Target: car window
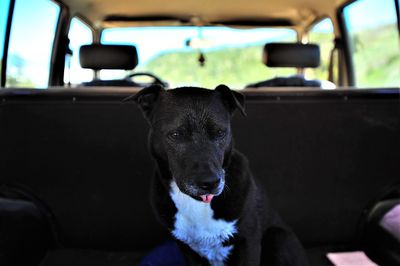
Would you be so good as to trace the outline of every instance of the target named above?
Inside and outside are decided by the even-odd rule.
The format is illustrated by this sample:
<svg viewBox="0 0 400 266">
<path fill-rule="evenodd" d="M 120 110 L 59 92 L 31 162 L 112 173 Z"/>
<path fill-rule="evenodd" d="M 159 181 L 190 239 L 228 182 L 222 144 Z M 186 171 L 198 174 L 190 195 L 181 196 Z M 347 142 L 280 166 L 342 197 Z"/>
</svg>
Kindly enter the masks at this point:
<svg viewBox="0 0 400 266">
<path fill-rule="evenodd" d="M 400 51 L 399 34 L 397 26 L 397 18 L 395 4 L 395 0 L 359 0 L 344 8 L 344 18 L 347 30 L 355 77 L 355 83 L 357 87 L 385 87 L 400 86 Z"/>
<path fill-rule="evenodd" d="M 6 28 L 7 24 L 10 1 L 5 0 L 1 0 L 3 1 L 0 1 L 0 73 L 2 73 L 2 66 L 4 49 L 6 33 Z M 0 78 L 0 83 L 1 81 L 1 76 Z"/>
<path fill-rule="evenodd" d="M 146 27 L 105 29 L 102 34 L 101 42 L 105 44 L 131 44 L 137 46 L 139 57 L 139 65 L 133 72 L 150 72 L 169 82 L 171 87 L 189 85 L 193 86 L 214 87 L 223 82 L 235 88 L 242 88 L 248 84 L 278 76 L 285 76 L 296 73 L 296 69 L 278 69 L 265 67 L 262 62 L 262 54 L 263 46 L 268 42 L 296 42 L 297 36 L 294 30 L 282 28 L 272 28 L 242 29 L 222 27 Z M 123 71 L 103 71 L 99 74 L 102 79 L 122 78 L 127 74 Z M 202 51 L 205 61 L 203 66 L 199 61 Z"/>
<path fill-rule="evenodd" d="M 60 8 L 55 2 L 48 0 L 38 0 L 32 1 L 20 0 L 16 0 L 15 5 L 11 29 L 8 55 L 7 62 L 6 87 L 25 87 L 44 88 L 48 86 L 51 54 Z"/>
<path fill-rule="evenodd" d="M 313 27 L 309 32 L 308 39 L 309 43 L 319 44 L 321 55 L 321 63 L 319 67 L 314 69 L 310 68 L 306 70 L 306 77 L 310 79 L 328 80 L 329 70 L 329 65 L 330 55 L 332 50 L 334 46 L 334 31 L 332 23 L 330 19 L 326 18 L 315 25 Z"/>
<path fill-rule="evenodd" d="M 93 33 L 89 26 L 88 26 L 81 20 L 77 18 L 73 18 L 71 21 L 68 37 L 70 41 L 69 45 L 70 53 L 67 54 L 65 62 L 64 83 L 67 84 L 80 84 L 86 81 L 91 81 L 93 78 L 93 71 L 89 69 L 84 69 L 80 67 L 79 58 L 79 49 L 82 45 L 91 44 L 93 41 Z"/>
</svg>

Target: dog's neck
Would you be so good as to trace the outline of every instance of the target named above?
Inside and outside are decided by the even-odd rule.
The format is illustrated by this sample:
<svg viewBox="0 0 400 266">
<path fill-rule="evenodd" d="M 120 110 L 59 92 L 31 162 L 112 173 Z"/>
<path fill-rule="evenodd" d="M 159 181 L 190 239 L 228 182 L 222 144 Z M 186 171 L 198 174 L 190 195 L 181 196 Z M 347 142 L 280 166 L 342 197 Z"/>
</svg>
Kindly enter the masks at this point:
<svg viewBox="0 0 400 266">
<path fill-rule="evenodd" d="M 176 183 L 173 180 L 170 184 L 170 196 L 177 209 L 174 226 L 172 233 L 175 237 L 188 245 L 201 256 L 209 260 L 212 266 L 217 266 L 224 265 L 224 263 L 233 248 L 233 245 L 224 246 L 224 242 L 228 241 L 237 231 L 236 224 L 237 220 L 231 221 L 229 222 L 222 219 L 214 219 L 214 213 L 209 203 L 205 203 L 198 201 L 183 193 L 179 189 Z"/>
</svg>

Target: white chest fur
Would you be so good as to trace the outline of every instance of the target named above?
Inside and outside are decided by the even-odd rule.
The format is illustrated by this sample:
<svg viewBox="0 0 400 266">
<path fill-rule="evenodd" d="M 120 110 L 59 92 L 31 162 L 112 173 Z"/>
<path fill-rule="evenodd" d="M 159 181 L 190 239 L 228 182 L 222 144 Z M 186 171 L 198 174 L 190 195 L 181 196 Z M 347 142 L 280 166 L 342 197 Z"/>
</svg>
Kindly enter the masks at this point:
<svg viewBox="0 0 400 266">
<path fill-rule="evenodd" d="M 188 245 L 195 251 L 203 257 L 208 259 L 212 266 L 222 266 L 233 248 L 233 245 L 224 247 L 222 243 L 237 232 L 236 225 L 236 221 L 228 222 L 221 219 L 213 219 L 213 211 L 209 203 L 205 203 L 195 200 L 189 196 L 181 192 L 175 182 L 171 182 L 171 188 L 170 195 L 178 211 L 175 216 L 175 220 L 174 229 L 172 233 L 175 237 Z"/>
</svg>

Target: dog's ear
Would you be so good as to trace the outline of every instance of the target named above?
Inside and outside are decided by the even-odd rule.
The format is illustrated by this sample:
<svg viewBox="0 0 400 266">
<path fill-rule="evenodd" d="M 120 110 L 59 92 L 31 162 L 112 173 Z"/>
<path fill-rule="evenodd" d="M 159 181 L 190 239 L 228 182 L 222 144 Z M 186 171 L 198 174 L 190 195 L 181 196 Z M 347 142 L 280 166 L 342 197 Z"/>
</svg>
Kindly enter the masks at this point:
<svg viewBox="0 0 400 266">
<path fill-rule="evenodd" d="M 162 86 L 158 85 L 152 85 L 141 90 L 137 93 L 124 99 L 123 101 L 134 101 L 140 108 L 148 120 L 150 119 L 151 113 L 158 98 L 160 93 L 165 89 Z"/>
<path fill-rule="evenodd" d="M 230 112 L 232 113 L 237 109 L 239 109 L 243 116 L 247 116 L 247 115 L 245 111 L 245 98 L 243 94 L 237 92 L 232 90 L 228 87 L 225 85 L 221 84 L 215 88 L 215 90 L 221 93 L 222 97 L 225 101 L 226 102 Z"/>
</svg>

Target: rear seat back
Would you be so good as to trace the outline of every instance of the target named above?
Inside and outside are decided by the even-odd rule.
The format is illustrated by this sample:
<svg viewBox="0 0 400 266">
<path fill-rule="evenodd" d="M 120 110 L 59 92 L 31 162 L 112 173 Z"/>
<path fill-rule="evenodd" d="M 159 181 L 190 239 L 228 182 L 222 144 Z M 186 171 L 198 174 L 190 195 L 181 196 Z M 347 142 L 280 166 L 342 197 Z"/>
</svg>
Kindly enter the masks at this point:
<svg viewBox="0 0 400 266">
<path fill-rule="evenodd" d="M 303 241 L 309 246 L 331 243 L 355 243 L 360 235 L 364 211 L 369 208 L 395 185 L 400 183 L 400 168 L 398 167 L 400 155 L 400 103 L 393 98 L 383 99 L 373 98 L 384 96 L 378 93 L 373 96 L 361 91 L 353 95 L 340 92 L 331 94 L 326 91 L 315 91 L 315 97 L 309 97 L 301 93 L 297 98 L 292 93 L 258 94 L 254 91 L 247 95 L 246 118 L 237 116 L 233 123 L 236 145 L 249 158 L 251 170 L 261 180 L 272 199 L 274 205 Z"/>
<path fill-rule="evenodd" d="M 162 242 L 167 236 L 167 232 L 155 219 L 149 203 L 149 188 L 154 165 L 147 149 L 148 126 L 138 108 L 132 103 L 121 103 L 122 99 L 131 94 L 134 90 L 101 92 L 95 89 L 90 93 L 83 93 L 78 90 L 62 91 L 4 91 L 1 96 L 0 115 L 2 147 L 0 151 L 0 184 L 14 184 L 27 188 L 46 203 L 55 215 L 65 247 L 120 250 L 135 249 L 148 249 Z M 359 222 L 365 209 L 387 188 L 399 181 L 400 135 L 400 122 L 399 91 L 393 91 L 383 94 L 374 91 L 349 93 L 341 92 L 311 91 L 300 96 L 296 93 L 266 94 L 256 90 L 247 92 L 247 118 L 236 116 L 233 127 L 237 148 L 248 156 L 254 176 L 258 177 L 268 192 L 273 204 L 307 246 L 330 243 L 348 243 L 356 239 Z"/>
</svg>

